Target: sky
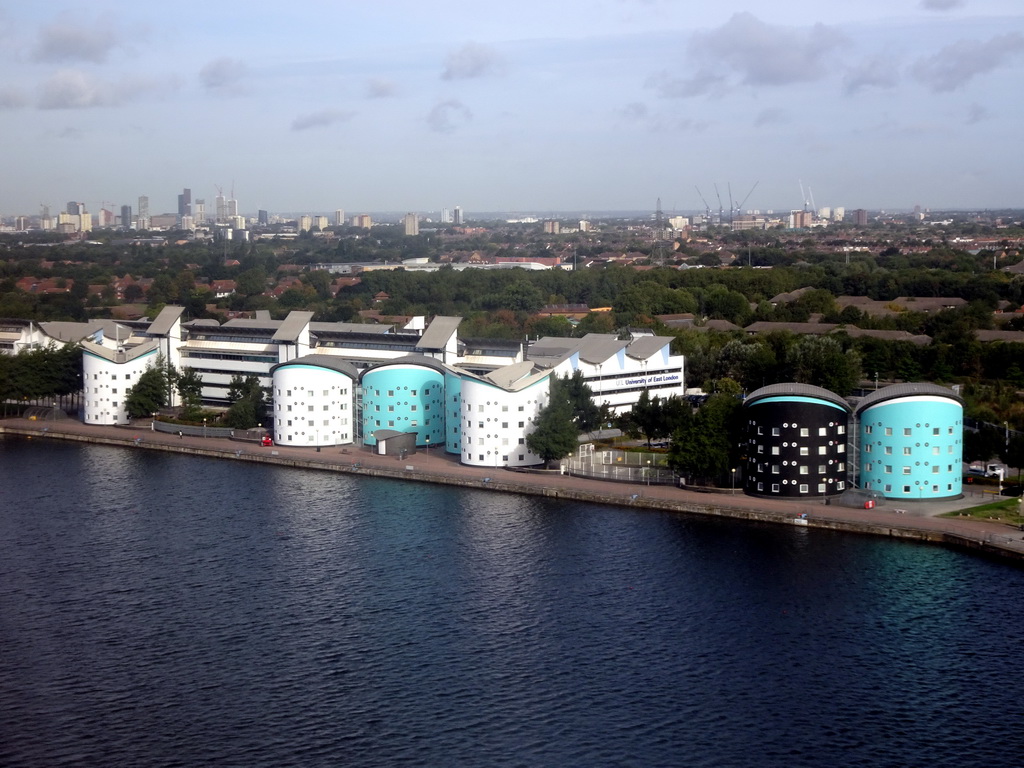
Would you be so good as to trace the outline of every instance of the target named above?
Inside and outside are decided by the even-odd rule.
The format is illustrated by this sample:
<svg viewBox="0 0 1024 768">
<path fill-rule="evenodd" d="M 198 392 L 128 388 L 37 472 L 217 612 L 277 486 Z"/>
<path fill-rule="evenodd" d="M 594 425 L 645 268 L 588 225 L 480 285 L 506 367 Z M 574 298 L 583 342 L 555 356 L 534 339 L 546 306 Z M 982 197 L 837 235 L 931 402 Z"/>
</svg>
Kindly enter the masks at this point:
<svg viewBox="0 0 1024 768">
<path fill-rule="evenodd" d="M 653 211 L 659 198 L 666 214 L 729 206 L 729 196 L 745 210 L 788 210 L 813 205 L 876 209 L 1024 208 L 1024 4 L 1019 0 L 855 0 L 695 3 L 682 0 L 519 0 L 515 3 L 307 0 L 287 2 L 107 1 L 48 3 L 0 0 L 0 215 L 37 214 L 44 203 L 56 212 L 75 199 L 94 212 L 149 197 L 151 214 L 176 211 L 178 193 L 186 186 L 211 209 L 218 187 L 235 195 L 243 212 L 434 212 L 459 205 L 467 212 Z"/>
</svg>

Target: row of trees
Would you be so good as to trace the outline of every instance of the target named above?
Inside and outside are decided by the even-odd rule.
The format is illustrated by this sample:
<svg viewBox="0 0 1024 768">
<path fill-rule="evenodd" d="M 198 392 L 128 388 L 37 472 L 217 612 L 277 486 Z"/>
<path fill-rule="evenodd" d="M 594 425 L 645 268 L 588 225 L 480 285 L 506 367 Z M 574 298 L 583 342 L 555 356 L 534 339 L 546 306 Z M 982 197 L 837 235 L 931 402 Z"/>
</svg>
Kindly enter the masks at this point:
<svg viewBox="0 0 1024 768">
<path fill-rule="evenodd" d="M 82 351 L 76 344 L 58 348 L 41 348 L 22 352 L 17 355 L 0 355 L 0 401 L 38 401 L 51 398 L 62 400 L 77 394 L 82 389 Z"/>
</svg>

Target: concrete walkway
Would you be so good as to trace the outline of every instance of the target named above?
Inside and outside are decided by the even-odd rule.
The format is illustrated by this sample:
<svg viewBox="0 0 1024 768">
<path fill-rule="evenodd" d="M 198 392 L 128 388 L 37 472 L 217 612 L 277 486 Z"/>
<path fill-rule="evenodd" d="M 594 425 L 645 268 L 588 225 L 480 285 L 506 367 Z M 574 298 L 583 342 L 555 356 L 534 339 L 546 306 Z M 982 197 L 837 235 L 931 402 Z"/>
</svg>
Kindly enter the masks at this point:
<svg viewBox="0 0 1024 768">
<path fill-rule="evenodd" d="M 103 443 L 378 476 L 621 505 L 867 533 L 945 543 L 1005 555 L 1024 563 L 1024 534 L 1010 526 L 973 519 L 942 518 L 937 515 L 991 502 L 994 495 L 974 492 L 956 500 L 889 503 L 871 510 L 842 507 L 817 502 L 756 498 L 737 493 L 707 493 L 667 486 L 613 483 L 549 472 L 540 473 L 465 466 L 441 447 L 422 450 L 404 459 L 377 455 L 368 448 L 351 446 L 314 448 L 279 446 L 268 447 L 229 439 L 152 432 L 149 420 L 126 427 L 89 426 L 75 420 L 43 421 L 16 419 L 0 420 L 0 433 L 16 434 Z"/>
</svg>

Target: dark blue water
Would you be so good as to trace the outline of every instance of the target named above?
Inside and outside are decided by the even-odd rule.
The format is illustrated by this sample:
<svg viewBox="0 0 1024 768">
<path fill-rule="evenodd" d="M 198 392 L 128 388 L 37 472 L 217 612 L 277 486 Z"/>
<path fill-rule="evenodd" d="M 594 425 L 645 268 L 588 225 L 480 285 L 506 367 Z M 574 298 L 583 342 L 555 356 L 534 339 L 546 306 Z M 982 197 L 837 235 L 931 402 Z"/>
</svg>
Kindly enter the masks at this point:
<svg viewBox="0 0 1024 768">
<path fill-rule="evenodd" d="M 988 766 L 1024 765 L 1019 690 L 1024 642 L 1024 572 L 940 548 L 805 530 L 709 521 L 662 514 L 90 446 L 0 439 L 0 764 L 7 766 Z"/>
</svg>

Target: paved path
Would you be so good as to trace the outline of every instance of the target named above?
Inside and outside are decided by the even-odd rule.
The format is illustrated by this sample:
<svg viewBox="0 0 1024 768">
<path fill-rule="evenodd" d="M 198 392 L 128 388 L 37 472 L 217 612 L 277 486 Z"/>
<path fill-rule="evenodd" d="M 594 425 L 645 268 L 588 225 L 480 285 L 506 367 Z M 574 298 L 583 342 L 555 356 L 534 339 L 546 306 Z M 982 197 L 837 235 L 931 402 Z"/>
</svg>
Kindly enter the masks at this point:
<svg viewBox="0 0 1024 768">
<path fill-rule="evenodd" d="M 737 493 L 706 493 L 668 486 L 616 483 L 552 473 L 526 473 L 464 465 L 440 447 L 418 452 L 404 459 L 376 455 L 370 448 L 353 446 L 316 448 L 280 446 L 267 447 L 226 439 L 152 432 L 149 421 L 140 422 L 130 428 L 86 425 L 76 420 L 40 421 L 21 419 L 0 420 L 0 427 L 30 432 L 76 435 L 125 443 L 156 444 L 174 449 L 250 454 L 298 461 L 343 471 L 357 463 L 362 470 L 374 470 L 424 480 L 463 482 L 485 488 L 489 482 L 506 490 L 555 495 L 560 492 L 599 495 L 602 501 L 638 507 L 651 506 L 661 508 L 668 504 L 683 511 L 711 514 L 734 514 L 783 523 L 806 514 L 812 525 L 848 524 L 907 532 L 922 531 L 953 534 L 970 541 L 1024 554 L 1024 535 L 1010 526 L 973 519 L 942 518 L 936 516 L 992 501 L 993 495 L 973 492 L 957 500 L 889 503 L 871 510 L 825 505 L 820 502 L 756 498 Z"/>
</svg>

